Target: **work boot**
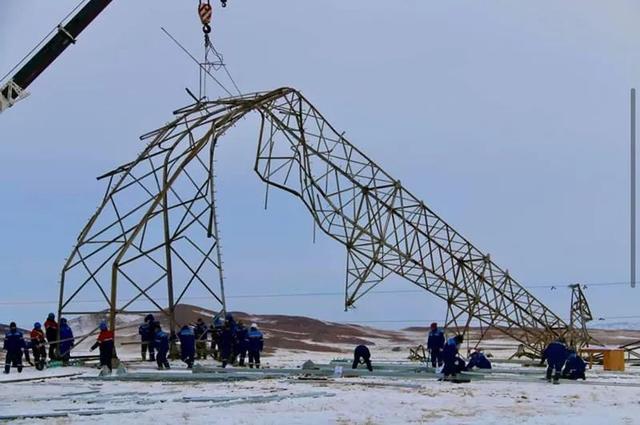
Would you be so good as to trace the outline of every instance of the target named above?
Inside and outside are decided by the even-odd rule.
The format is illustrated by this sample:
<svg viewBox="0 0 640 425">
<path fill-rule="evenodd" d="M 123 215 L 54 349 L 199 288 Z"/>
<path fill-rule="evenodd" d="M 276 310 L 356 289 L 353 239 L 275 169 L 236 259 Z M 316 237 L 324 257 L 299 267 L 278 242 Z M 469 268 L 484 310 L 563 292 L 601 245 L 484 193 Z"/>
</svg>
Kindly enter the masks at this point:
<svg viewBox="0 0 640 425">
<path fill-rule="evenodd" d="M 21 365 L 17 367 L 18 374 L 19 373 L 21 373 L 23 369 L 23 366 Z"/>
<path fill-rule="evenodd" d="M 10 370 L 10 366 L 8 365 L 6 365 L 4 369 L 4 374 L 9 374 Z"/>
</svg>

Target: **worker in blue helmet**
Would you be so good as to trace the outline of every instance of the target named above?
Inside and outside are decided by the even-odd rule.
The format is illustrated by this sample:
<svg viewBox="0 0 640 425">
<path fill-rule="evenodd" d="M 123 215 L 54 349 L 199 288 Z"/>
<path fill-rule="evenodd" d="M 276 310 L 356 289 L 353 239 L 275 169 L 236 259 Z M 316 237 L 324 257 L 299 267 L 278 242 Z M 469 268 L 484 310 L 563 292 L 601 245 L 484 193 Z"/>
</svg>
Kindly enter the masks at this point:
<svg viewBox="0 0 640 425">
<path fill-rule="evenodd" d="M 63 366 L 68 366 L 71 354 L 71 351 L 74 346 L 74 336 L 71 327 L 70 327 L 66 318 L 60 318 L 60 334 L 59 351 L 60 359 L 62 360 Z"/>
</svg>

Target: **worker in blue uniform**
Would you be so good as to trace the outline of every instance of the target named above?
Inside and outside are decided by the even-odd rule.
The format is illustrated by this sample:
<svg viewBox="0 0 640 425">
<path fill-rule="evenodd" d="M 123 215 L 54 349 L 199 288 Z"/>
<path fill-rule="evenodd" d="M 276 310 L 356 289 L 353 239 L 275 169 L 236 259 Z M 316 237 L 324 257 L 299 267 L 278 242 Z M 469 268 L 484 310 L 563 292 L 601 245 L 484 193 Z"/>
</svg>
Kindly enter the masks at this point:
<svg viewBox="0 0 640 425">
<path fill-rule="evenodd" d="M 470 372 L 474 367 L 480 369 L 491 369 L 492 367 L 491 363 L 481 350 L 476 350 L 470 355 L 469 360 L 465 369 Z"/>
<path fill-rule="evenodd" d="M 60 328 L 59 330 L 60 334 L 59 351 L 60 359 L 62 360 L 63 366 L 68 366 L 72 348 L 74 347 L 74 336 L 71 328 L 68 324 L 67 318 L 60 318 Z"/>
<path fill-rule="evenodd" d="M 145 317 L 144 322 L 139 328 L 139 333 L 141 340 L 141 356 L 143 361 L 147 360 L 147 352 L 149 353 L 149 357 L 148 361 L 155 361 L 154 339 L 155 337 L 155 317 L 151 314 L 147 314 Z"/>
<path fill-rule="evenodd" d="M 463 335 L 458 335 L 451 338 L 446 342 L 442 351 L 442 356 L 444 364 L 442 372 L 445 377 L 455 376 L 464 370 L 465 366 L 465 362 L 459 357 L 459 350 L 463 340 Z"/>
<path fill-rule="evenodd" d="M 225 368 L 229 363 L 233 365 L 233 350 L 235 343 L 235 339 L 236 337 L 234 327 L 230 321 L 225 321 L 219 337 L 220 356 L 220 360 L 222 363 L 222 367 Z"/>
<path fill-rule="evenodd" d="M 256 323 L 252 323 L 250 328 L 247 334 L 247 340 L 248 362 L 250 368 L 257 367 L 255 368 L 260 368 L 260 354 L 263 350 L 264 346 L 263 336 Z"/>
<path fill-rule="evenodd" d="M 4 373 L 9 375 L 11 366 L 17 368 L 18 373 L 21 373 L 23 368 L 22 358 L 26 349 L 26 344 L 22 332 L 19 331 L 15 322 L 11 322 L 10 325 L 9 330 L 5 335 L 3 346 L 3 350 L 7 351 L 5 362 Z"/>
<path fill-rule="evenodd" d="M 546 360 L 548 366 L 546 372 L 546 377 L 547 381 L 551 382 L 553 374 L 553 383 L 558 385 L 561 374 L 561 371 L 569 354 L 566 345 L 565 338 L 561 337 L 556 340 L 549 343 L 543 352 L 542 361 Z"/>
<path fill-rule="evenodd" d="M 357 369 L 358 365 L 364 363 L 369 371 L 373 371 L 371 360 L 371 354 L 369 349 L 364 345 L 358 345 L 354 351 L 354 358 L 352 366 L 352 369 Z"/>
<path fill-rule="evenodd" d="M 167 358 L 167 355 L 169 351 L 169 336 L 166 332 L 162 331 L 161 326 L 159 322 L 154 322 L 154 328 L 155 332 L 154 337 L 154 347 L 156 351 L 156 360 L 157 366 L 159 370 L 166 369 L 170 369 L 170 365 Z"/>
<path fill-rule="evenodd" d="M 180 348 L 181 360 L 186 363 L 188 368 L 191 369 L 193 366 L 195 354 L 195 345 L 196 343 L 195 334 L 192 328 L 185 324 L 178 333 L 178 337 L 180 342 Z"/>
<path fill-rule="evenodd" d="M 569 350 L 567 359 L 564 365 L 562 373 L 562 377 L 566 379 L 576 380 L 581 379 L 585 380 L 586 378 L 585 371 L 586 373 L 586 365 L 583 359 L 573 350 Z"/>
<path fill-rule="evenodd" d="M 430 331 L 427 338 L 427 349 L 430 355 L 431 363 L 432 367 L 442 366 L 443 362 L 442 357 L 442 351 L 445 343 L 445 339 L 444 332 L 438 328 L 437 323 L 433 322 L 430 326 Z"/>
<path fill-rule="evenodd" d="M 236 338 L 236 346 L 233 351 L 239 356 L 238 366 L 243 367 L 245 366 L 245 361 L 247 353 L 248 335 L 248 329 L 244 325 L 242 321 L 238 321 L 237 325 Z"/>
</svg>

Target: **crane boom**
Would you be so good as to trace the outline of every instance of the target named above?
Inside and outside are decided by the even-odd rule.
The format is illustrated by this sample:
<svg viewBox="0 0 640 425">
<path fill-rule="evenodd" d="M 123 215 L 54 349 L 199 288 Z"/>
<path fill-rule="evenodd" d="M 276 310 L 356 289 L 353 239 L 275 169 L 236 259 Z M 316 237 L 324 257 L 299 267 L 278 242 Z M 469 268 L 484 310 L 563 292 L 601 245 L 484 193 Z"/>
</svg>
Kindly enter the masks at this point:
<svg viewBox="0 0 640 425">
<path fill-rule="evenodd" d="M 74 43 L 81 32 L 110 4 L 113 0 L 89 0 L 67 23 L 58 25 L 56 32 L 50 40 L 41 48 L 5 83 L 0 88 L 0 113 L 27 96 L 26 89 L 46 68 L 54 62 L 67 47 Z"/>
</svg>

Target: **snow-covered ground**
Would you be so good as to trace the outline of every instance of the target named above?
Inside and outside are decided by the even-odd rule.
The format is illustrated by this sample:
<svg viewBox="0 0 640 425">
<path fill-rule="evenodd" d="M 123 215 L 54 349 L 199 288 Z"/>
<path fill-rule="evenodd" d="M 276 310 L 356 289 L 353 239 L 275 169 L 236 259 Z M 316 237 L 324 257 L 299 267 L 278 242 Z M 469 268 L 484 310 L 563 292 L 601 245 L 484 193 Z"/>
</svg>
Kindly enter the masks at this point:
<svg viewBox="0 0 640 425">
<path fill-rule="evenodd" d="M 1 383 L 13 379 L 74 373 L 97 376 L 97 369 L 74 367 L 49 369 L 43 372 L 27 369 L 20 375 L 14 372 L 0 377 L 0 415 L 98 410 L 110 412 L 134 408 L 132 413 L 114 413 L 92 416 L 73 415 L 66 418 L 32 419 L 14 420 L 16 424 L 52 423 L 59 424 L 200 424 L 222 423 L 239 424 L 265 423 L 270 424 L 374 424 L 417 423 L 450 424 L 558 424 L 567 425 L 640 424 L 640 387 L 602 386 L 606 382 L 620 382 L 640 384 L 640 370 L 629 369 L 623 373 L 605 373 L 596 365 L 585 382 L 552 385 L 540 380 L 529 382 L 508 382 L 478 381 L 462 384 L 454 384 L 433 379 L 337 378 L 328 382 L 308 382 L 290 378 L 229 383 L 113 382 L 79 380 L 75 377 L 15 383 Z M 264 363 L 274 367 L 297 367 L 306 359 L 325 364 L 341 354 L 280 351 L 265 359 Z M 183 397 L 263 397 L 260 403 L 215 400 L 203 401 L 186 401 Z M 377 359 L 404 361 L 405 353 L 382 350 Z M 131 363 L 129 371 L 153 371 L 150 363 Z M 189 373 L 180 362 L 173 362 L 171 374 Z M 297 398 L 276 399 L 271 396 L 293 396 Z M 125 356 L 134 357 L 134 351 L 129 349 Z M 543 369 L 526 369 L 529 374 L 537 370 Z M 505 364 L 499 367 L 519 367 Z"/>
</svg>

